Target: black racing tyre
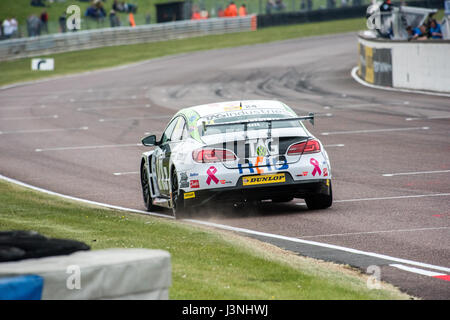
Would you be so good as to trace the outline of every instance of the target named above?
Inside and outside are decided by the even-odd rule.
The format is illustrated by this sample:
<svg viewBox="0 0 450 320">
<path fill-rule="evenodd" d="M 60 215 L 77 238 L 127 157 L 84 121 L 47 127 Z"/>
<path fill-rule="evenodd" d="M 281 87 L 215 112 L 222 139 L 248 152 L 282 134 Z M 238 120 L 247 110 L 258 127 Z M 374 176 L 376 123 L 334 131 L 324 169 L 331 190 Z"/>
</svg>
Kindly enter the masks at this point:
<svg viewBox="0 0 450 320">
<path fill-rule="evenodd" d="M 172 211 L 175 218 L 180 219 L 185 218 L 189 216 L 189 210 L 185 207 L 183 198 L 179 189 L 179 187 L 176 169 L 174 168 L 172 171 L 171 179 L 172 207 Z"/>
<path fill-rule="evenodd" d="M 154 205 L 153 205 L 150 188 L 150 185 L 148 177 L 147 170 L 144 163 L 141 166 L 141 183 L 144 203 L 147 210 L 148 211 L 154 211 L 158 209 L 158 207 Z"/>
<path fill-rule="evenodd" d="M 325 209 L 331 207 L 333 201 L 332 188 L 331 182 L 330 180 L 329 190 L 329 194 L 319 194 L 305 198 L 305 201 L 309 210 L 318 210 Z"/>
</svg>

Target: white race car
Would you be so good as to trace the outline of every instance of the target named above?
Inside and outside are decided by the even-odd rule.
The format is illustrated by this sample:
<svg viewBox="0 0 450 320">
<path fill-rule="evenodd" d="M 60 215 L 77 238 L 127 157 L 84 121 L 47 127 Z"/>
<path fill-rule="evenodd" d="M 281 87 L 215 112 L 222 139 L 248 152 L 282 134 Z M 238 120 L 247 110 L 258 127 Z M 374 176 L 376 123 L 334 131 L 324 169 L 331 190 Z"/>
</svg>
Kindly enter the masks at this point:
<svg viewBox="0 0 450 320">
<path fill-rule="evenodd" d="M 270 200 L 274 202 L 287 202 L 295 198 L 304 198 L 309 209 L 323 209 L 332 206 L 331 166 L 328 156 L 321 142 L 306 129 L 302 121 L 308 120 L 314 125 L 314 114 L 299 118 L 293 110 L 282 102 L 269 100 L 257 100 L 253 101 L 234 101 L 202 105 L 183 109 L 176 113 L 167 126 L 160 140 L 154 134 L 143 138 L 142 143 L 146 146 L 154 146 L 154 150 L 143 153 L 140 170 L 143 196 L 147 210 L 152 211 L 158 206 L 171 208 L 175 216 L 179 217 L 189 209 L 207 204 L 219 205 L 223 202 L 238 204 L 253 201 Z"/>
</svg>

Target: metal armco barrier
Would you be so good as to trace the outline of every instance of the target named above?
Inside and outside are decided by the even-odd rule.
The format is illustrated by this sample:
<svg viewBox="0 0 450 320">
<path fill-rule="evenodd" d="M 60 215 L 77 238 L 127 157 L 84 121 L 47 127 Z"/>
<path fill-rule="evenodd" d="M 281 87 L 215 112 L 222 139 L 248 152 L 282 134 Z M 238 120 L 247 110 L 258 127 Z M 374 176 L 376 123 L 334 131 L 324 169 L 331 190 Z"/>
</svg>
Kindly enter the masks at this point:
<svg viewBox="0 0 450 320">
<path fill-rule="evenodd" d="M 24 38 L 0 41 L 0 61 L 72 51 L 110 46 L 154 42 L 174 39 L 178 39 L 208 35 L 250 31 L 256 30 L 257 26 L 257 21 L 256 16 L 252 16 L 229 18 L 217 18 L 202 20 L 190 20 L 156 24 L 133 27 L 123 27 L 99 29 L 64 33 L 28 38 Z"/>
<path fill-rule="evenodd" d="M 369 38 L 360 33 L 358 40 L 358 49 L 359 53 L 358 70 L 357 75 L 367 83 L 382 86 L 403 89 L 425 90 L 446 93 L 450 93 L 450 40 L 430 40 L 416 41 L 392 40 Z"/>
</svg>

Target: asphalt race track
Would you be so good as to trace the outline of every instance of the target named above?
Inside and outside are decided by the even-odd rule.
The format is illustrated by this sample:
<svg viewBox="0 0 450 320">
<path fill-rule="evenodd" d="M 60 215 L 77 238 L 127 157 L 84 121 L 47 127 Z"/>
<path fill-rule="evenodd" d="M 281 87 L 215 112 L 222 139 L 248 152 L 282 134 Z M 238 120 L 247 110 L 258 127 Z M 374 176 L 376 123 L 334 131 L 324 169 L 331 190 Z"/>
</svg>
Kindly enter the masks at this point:
<svg viewBox="0 0 450 320">
<path fill-rule="evenodd" d="M 334 203 L 331 209 L 309 212 L 301 199 L 285 204 L 266 203 L 250 210 L 200 212 L 194 219 L 262 232 L 250 235 L 309 256 L 350 264 L 366 271 L 368 266 L 377 265 L 382 279 L 415 296 L 427 299 L 450 299 L 450 205 L 450 98 L 419 94 L 390 92 L 364 87 L 353 80 L 349 72 L 357 63 L 357 39 L 354 33 L 292 40 L 282 42 L 170 56 L 124 67 L 64 77 L 0 89 L 0 174 L 46 189 L 72 196 L 140 210 L 144 210 L 138 173 L 141 153 L 147 149 L 139 144 L 141 138 L 149 133 L 160 135 L 171 116 L 182 107 L 219 101 L 247 99 L 277 99 L 289 104 L 300 116 L 314 111 L 317 115 L 315 127 L 307 126 L 325 145 L 332 160 Z M 389 259 L 310 245 L 305 240 L 369 252 L 414 262 L 409 264 Z M 290 238 L 301 239 L 305 242 L 292 242 Z M 270 236 L 280 235 L 290 237 L 285 239 Z"/>
</svg>

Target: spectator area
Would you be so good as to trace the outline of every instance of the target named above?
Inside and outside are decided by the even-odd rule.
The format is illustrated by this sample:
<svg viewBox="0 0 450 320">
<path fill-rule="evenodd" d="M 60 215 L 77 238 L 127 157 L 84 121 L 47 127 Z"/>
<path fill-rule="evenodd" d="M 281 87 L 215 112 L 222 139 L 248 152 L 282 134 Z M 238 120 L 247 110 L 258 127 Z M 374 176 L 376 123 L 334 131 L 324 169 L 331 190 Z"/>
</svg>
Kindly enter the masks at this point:
<svg viewBox="0 0 450 320">
<path fill-rule="evenodd" d="M 48 16 L 48 23 L 40 28 L 39 34 L 56 33 L 61 32 L 61 27 L 64 23 L 63 14 L 69 5 L 76 4 L 81 8 L 82 21 L 81 28 L 84 30 L 129 25 L 129 13 L 116 8 L 114 17 L 110 17 L 115 0 L 96 0 L 101 2 L 105 18 L 101 19 L 94 18 L 99 13 L 88 9 L 95 0 L 0 0 L 0 23 L 7 19 L 15 18 L 18 23 L 17 31 L 15 37 L 27 37 L 31 25 L 39 23 L 35 18 L 30 19 L 32 15 L 39 19 L 45 9 Z M 241 7 L 245 2 L 247 14 L 274 14 L 292 12 L 302 12 L 310 10 L 356 6 L 367 6 L 371 0 L 236 0 L 235 3 L 239 13 Z M 177 1 L 179 0 L 128 0 L 124 1 L 118 0 L 120 6 L 123 2 L 128 4 L 135 24 L 140 25 L 157 22 L 156 5 Z M 191 9 L 192 13 L 188 16 L 199 18 L 225 16 L 225 12 L 231 0 L 192 0 Z M 91 15 L 90 20 L 84 16 L 87 12 Z M 437 16 L 438 20 L 442 18 L 442 14 Z M 194 14 L 197 9 L 198 14 Z"/>
<path fill-rule="evenodd" d="M 84 17 L 86 11 L 92 4 L 93 0 L 0 0 L 0 20 L 2 23 L 5 19 L 15 17 L 18 22 L 19 28 L 19 35 L 27 36 L 27 19 L 32 15 L 40 16 L 44 9 L 48 14 L 48 33 L 56 33 L 60 32 L 60 28 L 59 19 L 68 6 L 72 4 L 76 4 L 80 7 L 83 20 L 82 25 L 82 30 L 110 27 L 110 21 L 109 16 L 113 6 L 114 0 L 102 0 L 104 11 L 107 16 L 105 20 L 93 21 Z M 347 6 L 354 5 L 367 5 L 371 0 L 237 0 L 235 3 L 238 9 L 245 3 L 247 14 L 258 14 L 288 12 L 312 9 L 312 10 Z M 134 7 L 133 14 L 136 25 L 141 25 L 149 23 L 156 23 L 156 5 L 164 3 L 175 2 L 180 0 L 130 0 L 122 1 L 118 0 L 119 3 L 124 2 Z M 196 9 L 203 15 L 207 12 L 207 17 L 218 17 L 225 11 L 231 0 L 192 0 L 192 10 Z M 120 25 L 124 26 L 129 25 L 128 20 L 128 13 L 116 11 L 116 16 L 120 21 Z M 46 34 L 46 30 L 41 30 L 41 33 Z M 43 3 L 45 7 L 40 6 Z M 30 5 L 33 1 L 34 5 Z"/>
</svg>

